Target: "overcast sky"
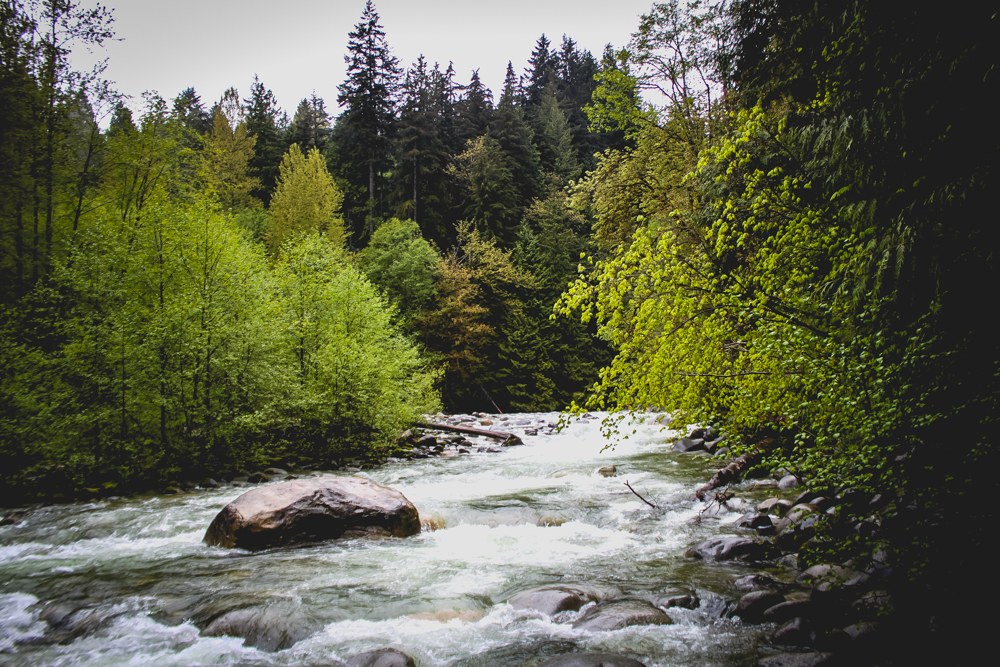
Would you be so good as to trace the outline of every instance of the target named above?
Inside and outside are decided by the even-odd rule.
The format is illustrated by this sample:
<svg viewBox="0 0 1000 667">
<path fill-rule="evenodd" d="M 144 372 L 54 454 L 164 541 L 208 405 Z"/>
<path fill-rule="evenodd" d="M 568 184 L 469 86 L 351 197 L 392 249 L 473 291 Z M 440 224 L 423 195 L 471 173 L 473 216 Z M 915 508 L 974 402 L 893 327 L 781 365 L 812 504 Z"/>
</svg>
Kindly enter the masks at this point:
<svg viewBox="0 0 1000 667">
<path fill-rule="evenodd" d="M 229 86 L 236 86 L 242 97 L 247 97 L 255 73 L 274 93 L 280 106 L 292 116 L 299 101 L 314 91 L 325 99 L 331 115 L 337 115 L 337 87 L 346 77 L 344 58 L 349 33 L 360 19 L 366 0 L 288 0 L 281 2 L 254 0 L 173 0 L 169 2 L 146 0 L 108 0 L 106 4 L 114 10 L 116 36 L 123 41 L 110 43 L 96 55 L 110 59 L 105 77 L 117 83 L 118 90 L 135 98 L 129 105 L 138 109 L 142 92 L 153 89 L 169 100 L 191 85 L 196 89 L 207 109 Z M 486 3 L 469 0 L 376 0 L 375 5 L 393 53 L 406 68 L 422 53 L 430 63 L 454 61 L 458 83 L 467 83 L 473 69 L 479 69 L 482 80 L 499 97 L 508 59 L 518 74 L 522 73 L 538 37 L 544 33 L 558 48 L 564 33 L 599 59 L 606 43 L 624 47 L 652 0 L 505 0 Z M 74 55 L 78 68 L 89 64 L 87 55 Z"/>
</svg>

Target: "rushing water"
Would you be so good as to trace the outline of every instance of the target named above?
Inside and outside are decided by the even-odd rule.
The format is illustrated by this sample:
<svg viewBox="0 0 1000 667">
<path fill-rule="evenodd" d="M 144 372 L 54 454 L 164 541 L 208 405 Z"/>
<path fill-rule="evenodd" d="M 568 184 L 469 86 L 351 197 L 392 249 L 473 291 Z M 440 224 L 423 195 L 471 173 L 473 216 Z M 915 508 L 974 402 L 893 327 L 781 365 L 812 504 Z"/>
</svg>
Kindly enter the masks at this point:
<svg viewBox="0 0 1000 667">
<path fill-rule="evenodd" d="M 735 566 L 706 565 L 684 557 L 687 547 L 730 528 L 740 511 L 717 511 L 693 500 L 692 491 L 719 466 L 703 457 L 670 453 L 659 424 L 635 424 L 636 433 L 607 451 L 598 419 L 579 421 L 558 433 L 523 437 L 526 446 L 506 448 L 502 453 L 479 453 L 390 464 L 362 474 L 402 491 L 437 528 L 405 539 L 351 540 L 251 554 L 204 546 L 201 538 L 216 512 L 246 489 L 230 487 L 180 496 L 118 500 L 42 508 L 29 512 L 22 524 L 0 527 L 0 665 L 179 665 L 329 665 L 363 651 L 392 645 L 412 655 L 419 666 L 536 665 L 548 656 L 583 651 L 622 653 L 652 666 L 753 663 L 760 631 L 721 617 L 724 596 L 733 597 L 732 579 L 747 572 Z M 505 601 L 522 590 L 550 583 L 611 585 L 631 596 L 650 600 L 683 588 L 703 599 L 698 610 L 668 609 L 675 625 L 634 627 L 608 632 L 577 631 L 568 623 L 580 614 L 567 611 L 552 619 L 533 611 L 512 609 Z M 199 630 L 222 613 L 249 607 L 261 620 L 298 643 L 274 653 L 246 646 L 240 637 L 202 637 Z M 493 427 L 513 431 L 556 420 L 556 414 L 518 415 Z M 76 629 L 53 644 L 49 624 Z M 619 476 L 605 478 L 596 469 L 616 464 Z M 624 485 L 625 480 L 658 508 L 645 504 Z"/>
</svg>

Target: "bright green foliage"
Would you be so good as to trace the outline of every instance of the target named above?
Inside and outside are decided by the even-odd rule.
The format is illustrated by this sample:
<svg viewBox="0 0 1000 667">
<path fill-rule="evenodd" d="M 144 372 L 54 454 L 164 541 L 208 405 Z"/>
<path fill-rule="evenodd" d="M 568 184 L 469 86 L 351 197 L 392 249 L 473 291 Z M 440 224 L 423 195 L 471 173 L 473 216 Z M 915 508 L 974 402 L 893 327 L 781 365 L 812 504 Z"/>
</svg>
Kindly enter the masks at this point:
<svg viewBox="0 0 1000 667">
<path fill-rule="evenodd" d="M 276 252 L 286 240 L 297 234 L 315 232 L 322 233 L 337 246 L 343 246 L 346 236 L 339 210 L 344 198 L 327 170 L 326 163 L 318 149 L 312 149 L 307 156 L 302 154 L 297 144 L 292 144 L 281 165 L 278 184 L 272 197 L 267 240 L 272 252 Z"/>
<path fill-rule="evenodd" d="M 231 88 L 225 93 L 221 102 L 213 112 L 212 129 L 205 152 L 207 180 L 216 198 L 224 210 L 234 212 L 260 205 L 250 193 L 260 185 L 260 180 L 250 173 L 250 164 L 253 158 L 256 137 L 248 134 L 248 129 L 239 104 L 238 92 Z"/>
<path fill-rule="evenodd" d="M 418 225 L 412 220 L 403 221 L 393 218 L 381 224 L 375 232 L 368 246 L 358 254 L 358 265 L 370 280 L 384 291 L 387 299 L 393 303 L 405 319 L 409 320 L 430 307 L 436 295 L 436 282 L 438 267 L 441 261 L 437 252 L 421 235 Z"/>
<path fill-rule="evenodd" d="M 672 45 L 674 30 L 658 5 L 631 46 L 633 61 L 654 68 L 648 81 L 679 92 L 651 126 L 633 132 L 634 150 L 605 154 L 601 166 L 576 191 L 577 201 L 597 210 L 597 239 L 611 256 L 594 258 L 560 304 L 561 311 L 580 308 L 618 352 L 603 374 L 588 405 L 618 409 L 656 405 L 674 411 L 677 421 L 715 422 L 748 445 L 764 447 L 770 464 L 797 470 L 821 491 L 849 487 L 894 494 L 898 504 L 949 517 L 947 530 L 928 524 L 900 529 L 903 566 L 918 574 L 944 535 L 965 540 L 958 526 L 977 531 L 958 496 L 976 493 L 978 470 L 992 467 L 1000 357 L 996 339 L 966 316 L 977 309 L 976 287 L 997 282 L 995 251 L 985 240 L 995 178 L 992 162 L 997 135 L 990 122 L 970 123 L 968 107 L 940 93 L 956 83 L 984 93 L 996 62 L 984 49 L 985 27 L 970 40 L 958 19 L 939 22 L 918 11 L 851 2 L 804 6 L 785 2 L 735 3 L 742 105 L 726 118 L 703 97 L 683 92 L 683 77 L 699 66 L 698 49 L 714 32 L 686 36 L 694 57 Z M 969 449 L 942 460 L 933 447 L 964 428 L 976 431 Z M 808 548 L 856 552 L 857 533 Z M 634 122 L 620 107 L 600 110 L 597 117 Z M 661 48 L 674 55 L 650 60 Z M 937 565 L 952 571 L 948 554 Z"/>
<path fill-rule="evenodd" d="M 398 332 L 391 310 L 368 281 L 348 263 L 344 251 L 316 233 L 294 239 L 283 247 L 275 272 L 281 291 L 287 344 L 295 358 L 299 386 L 297 398 L 288 412 L 301 418 L 296 430 L 321 451 L 332 446 L 335 450 L 356 448 L 358 441 L 388 445 L 404 427 L 426 413 L 436 411 L 439 406 L 433 386 L 438 374 L 426 366 L 415 345 Z"/>
</svg>

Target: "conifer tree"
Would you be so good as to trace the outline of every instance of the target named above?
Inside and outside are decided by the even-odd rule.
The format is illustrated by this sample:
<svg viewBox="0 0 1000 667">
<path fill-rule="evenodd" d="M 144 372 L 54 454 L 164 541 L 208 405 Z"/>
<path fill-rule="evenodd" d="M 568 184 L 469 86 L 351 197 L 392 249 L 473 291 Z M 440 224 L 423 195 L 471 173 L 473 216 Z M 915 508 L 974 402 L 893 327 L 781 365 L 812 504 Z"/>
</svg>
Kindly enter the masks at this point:
<svg viewBox="0 0 1000 667">
<path fill-rule="evenodd" d="M 276 185 L 282 154 L 282 148 L 279 126 L 281 111 L 271 90 L 267 89 L 255 74 L 250 97 L 244 100 L 247 132 L 256 138 L 253 155 L 250 161 L 250 167 L 260 180 L 260 186 L 253 191 L 254 196 L 266 205 L 270 204 L 270 197 Z"/>
<path fill-rule="evenodd" d="M 391 137 L 395 111 L 394 95 L 401 72 L 397 59 L 391 53 L 373 3 L 367 0 L 361 20 L 349 34 L 347 63 L 348 79 L 338 87 L 338 104 L 345 108 L 342 120 L 353 144 L 351 148 L 355 163 L 365 166 L 368 178 L 369 210 L 367 233 L 371 234 L 374 228 L 373 214 L 380 211 L 378 174 L 388 161 L 391 149 Z"/>
<path fill-rule="evenodd" d="M 464 95 L 457 105 L 459 122 L 459 136 L 466 141 L 483 135 L 487 130 L 494 116 L 493 94 L 489 89 L 482 85 L 478 69 L 473 71 L 469 85 L 466 87 Z"/>
<path fill-rule="evenodd" d="M 517 206 L 523 209 L 537 196 L 541 189 L 538 153 L 533 143 L 533 134 L 525 119 L 523 110 L 519 104 L 522 97 L 512 66 L 508 63 L 503 94 L 489 129 L 490 136 L 498 143 L 506 159 L 506 166 L 511 175 L 513 182 L 517 184 L 516 195 Z"/>
<path fill-rule="evenodd" d="M 309 151 L 314 148 L 318 149 L 322 152 L 326 146 L 330 131 L 329 124 L 329 116 L 326 110 L 324 100 L 313 92 L 310 98 L 301 100 L 292 121 L 287 130 L 286 145 L 298 144 L 301 150 Z"/>
</svg>

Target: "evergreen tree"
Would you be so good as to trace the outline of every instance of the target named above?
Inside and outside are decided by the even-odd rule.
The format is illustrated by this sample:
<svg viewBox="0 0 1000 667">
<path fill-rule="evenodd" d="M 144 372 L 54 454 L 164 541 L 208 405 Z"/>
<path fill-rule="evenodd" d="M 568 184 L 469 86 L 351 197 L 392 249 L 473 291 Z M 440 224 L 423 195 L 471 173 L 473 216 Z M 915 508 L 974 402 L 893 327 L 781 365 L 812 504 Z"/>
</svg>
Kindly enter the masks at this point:
<svg viewBox="0 0 1000 667">
<path fill-rule="evenodd" d="M 276 185 L 283 151 L 279 125 L 281 117 L 281 111 L 271 90 L 267 89 L 255 74 L 249 98 L 244 99 L 247 133 L 255 138 L 254 151 L 249 164 L 251 171 L 260 179 L 260 185 L 251 193 L 258 199 L 263 202 L 265 206 L 269 205 L 271 195 Z"/>
<path fill-rule="evenodd" d="M 310 98 L 301 100 L 286 133 L 286 145 L 296 144 L 300 146 L 300 150 L 310 151 L 315 148 L 323 152 L 326 147 L 330 132 L 329 116 L 326 110 L 324 100 L 313 92 Z"/>
<path fill-rule="evenodd" d="M 482 85 L 478 69 L 472 72 L 470 83 L 466 88 L 463 97 L 457 104 L 459 123 L 458 135 L 465 141 L 481 136 L 486 133 L 494 116 L 493 96 L 491 90 Z"/>
<path fill-rule="evenodd" d="M 203 136 L 212 131 L 213 121 L 211 114 L 205 110 L 200 97 L 193 87 L 188 87 L 176 96 L 173 103 L 173 112 L 175 117 L 183 127 L 188 128 L 196 134 Z"/>
<path fill-rule="evenodd" d="M 503 93 L 488 133 L 499 145 L 505 157 L 506 165 L 513 181 L 517 186 L 515 194 L 516 206 L 523 210 L 540 192 L 541 185 L 538 153 L 533 143 L 533 134 L 525 119 L 523 110 L 519 104 L 520 92 L 511 64 L 509 62 Z"/>
<path fill-rule="evenodd" d="M 345 58 L 348 74 L 347 80 L 338 87 L 338 104 L 346 109 L 342 119 L 351 141 L 350 150 L 356 164 L 364 165 L 368 178 L 369 212 L 367 226 L 368 236 L 374 231 L 374 215 L 381 214 L 381 194 L 379 175 L 388 162 L 391 149 L 391 138 L 395 112 L 394 96 L 401 72 L 397 58 L 392 56 L 372 0 L 367 0 L 360 22 L 349 35 L 348 48 L 349 53 Z"/>
<path fill-rule="evenodd" d="M 558 84 L 558 77 L 553 78 L 557 68 L 558 62 L 557 57 L 549 51 L 551 43 L 543 33 L 538 40 L 529 60 L 529 67 L 525 70 L 524 79 L 525 83 L 524 87 L 526 107 L 537 107 L 541 105 L 543 92 L 547 87 Z"/>
</svg>

